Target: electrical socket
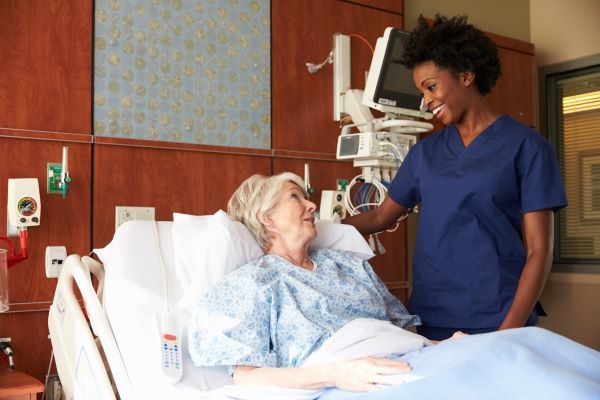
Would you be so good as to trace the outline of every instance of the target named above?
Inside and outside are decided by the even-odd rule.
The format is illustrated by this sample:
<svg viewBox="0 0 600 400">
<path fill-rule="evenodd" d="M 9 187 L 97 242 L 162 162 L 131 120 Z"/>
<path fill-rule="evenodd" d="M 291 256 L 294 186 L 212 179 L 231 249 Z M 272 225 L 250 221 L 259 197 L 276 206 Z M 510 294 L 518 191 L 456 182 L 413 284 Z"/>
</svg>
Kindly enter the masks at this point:
<svg viewBox="0 0 600 400">
<path fill-rule="evenodd" d="M 128 221 L 133 220 L 142 220 L 155 221 L 155 207 L 143 207 L 121 206 L 116 206 L 115 211 L 115 230 L 122 224 Z"/>
</svg>

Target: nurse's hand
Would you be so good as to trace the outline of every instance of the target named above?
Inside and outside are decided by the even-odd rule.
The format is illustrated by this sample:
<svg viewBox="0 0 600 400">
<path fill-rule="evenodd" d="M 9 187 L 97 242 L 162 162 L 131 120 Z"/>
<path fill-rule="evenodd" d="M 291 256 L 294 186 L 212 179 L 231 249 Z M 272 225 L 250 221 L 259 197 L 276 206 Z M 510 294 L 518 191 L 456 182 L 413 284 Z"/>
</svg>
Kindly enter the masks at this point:
<svg viewBox="0 0 600 400">
<path fill-rule="evenodd" d="M 447 340 L 454 339 L 470 335 L 460 331 L 456 331 L 452 336 L 447 339 L 444 339 Z M 438 344 L 444 341 L 444 340 L 430 340 L 434 345 Z"/>
<path fill-rule="evenodd" d="M 418 213 L 418 205 L 413 208 L 410 208 L 406 209 L 405 213 L 401 215 L 397 221 L 398 222 L 405 220 L 410 214 L 414 213 Z"/>
<path fill-rule="evenodd" d="M 409 364 L 403 361 L 372 357 L 366 357 L 353 360 L 344 361 L 333 365 L 332 371 L 333 375 L 332 381 L 335 386 L 341 389 L 349 391 L 369 391 L 376 390 L 376 384 L 380 384 L 393 385 L 405 382 L 399 374 L 410 372 L 411 368 Z"/>
</svg>

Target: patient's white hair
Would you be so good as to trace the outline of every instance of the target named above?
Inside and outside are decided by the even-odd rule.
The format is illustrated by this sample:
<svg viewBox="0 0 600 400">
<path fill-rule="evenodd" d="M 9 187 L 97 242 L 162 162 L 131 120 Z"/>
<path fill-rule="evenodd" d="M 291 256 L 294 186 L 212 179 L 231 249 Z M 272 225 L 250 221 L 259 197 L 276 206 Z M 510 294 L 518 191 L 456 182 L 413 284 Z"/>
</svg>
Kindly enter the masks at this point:
<svg viewBox="0 0 600 400">
<path fill-rule="evenodd" d="M 231 218 L 241 222 L 247 227 L 263 250 L 267 251 L 271 244 L 268 231 L 258 219 L 257 215 L 260 213 L 264 216 L 269 216 L 277 205 L 278 198 L 285 183 L 290 182 L 296 184 L 304 193 L 308 198 L 303 179 L 297 175 L 289 172 L 285 172 L 280 174 L 269 177 L 258 174 L 253 175 L 244 181 L 236 190 L 231 197 L 228 203 L 228 213 Z"/>
</svg>

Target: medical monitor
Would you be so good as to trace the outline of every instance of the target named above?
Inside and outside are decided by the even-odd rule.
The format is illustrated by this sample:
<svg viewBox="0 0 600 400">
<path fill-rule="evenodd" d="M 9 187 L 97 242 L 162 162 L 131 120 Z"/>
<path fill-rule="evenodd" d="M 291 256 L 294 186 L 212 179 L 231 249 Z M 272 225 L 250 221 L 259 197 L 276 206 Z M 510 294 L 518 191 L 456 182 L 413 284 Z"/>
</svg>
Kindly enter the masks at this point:
<svg viewBox="0 0 600 400">
<path fill-rule="evenodd" d="M 410 33 L 389 26 L 385 31 L 383 37 L 378 38 L 368 75 L 363 98 L 363 104 L 386 113 L 431 119 L 433 114 L 421 110 L 421 104 L 422 96 L 414 85 L 411 71 L 398 62 L 403 50 L 403 39 Z"/>
</svg>

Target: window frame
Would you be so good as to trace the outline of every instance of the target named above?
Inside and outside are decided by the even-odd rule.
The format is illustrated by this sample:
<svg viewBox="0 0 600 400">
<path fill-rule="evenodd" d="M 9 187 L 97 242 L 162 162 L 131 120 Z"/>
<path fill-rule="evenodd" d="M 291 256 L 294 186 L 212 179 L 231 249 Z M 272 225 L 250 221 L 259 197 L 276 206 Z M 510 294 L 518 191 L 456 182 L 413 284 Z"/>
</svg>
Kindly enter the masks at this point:
<svg viewBox="0 0 600 400">
<path fill-rule="evenodd" d="M 557 155 L 561 173 L 564 169 L 564 161 L 558 148 L 557 105 L 556 99 L 556 84 L 558 80 L 595 72 L 600 72 L 600 53 L 590 56 L 546 66 L 538 67 L 539 95 L 539 121 L 540 131 L 546 134 Z M 568 272 L 600 274 L 600 260 L 588 260 L 561 258 L 559 253 L 560 243 L 560 218 L 555 214 L 553 270 L 557 272 Z"/>
</svg>

